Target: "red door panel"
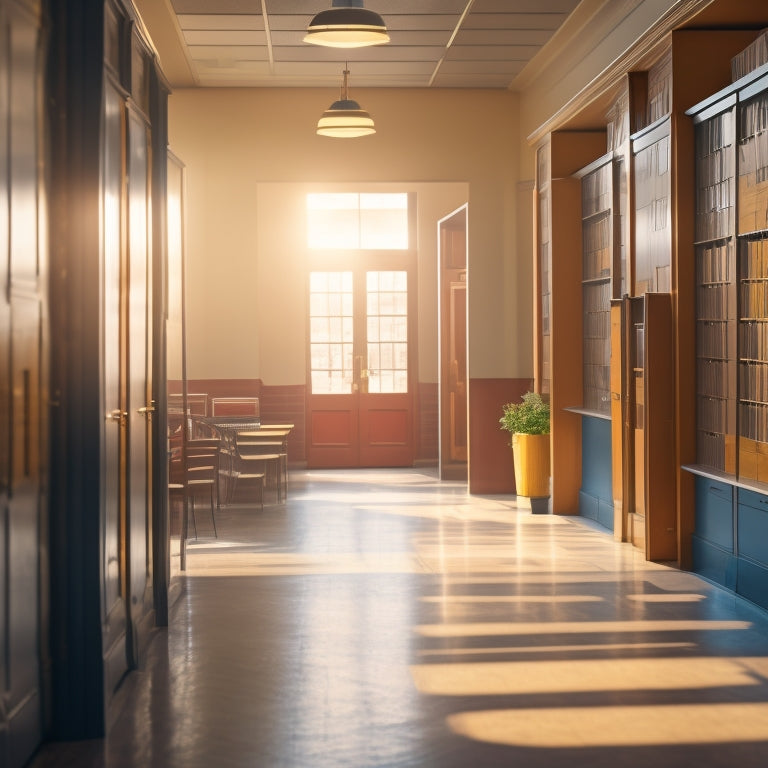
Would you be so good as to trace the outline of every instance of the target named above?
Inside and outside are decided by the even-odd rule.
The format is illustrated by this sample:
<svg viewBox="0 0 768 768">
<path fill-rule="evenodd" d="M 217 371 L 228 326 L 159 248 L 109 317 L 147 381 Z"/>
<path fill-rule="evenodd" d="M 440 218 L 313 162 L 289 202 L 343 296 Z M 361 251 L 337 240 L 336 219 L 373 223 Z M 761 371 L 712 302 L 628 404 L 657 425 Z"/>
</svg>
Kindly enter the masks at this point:
<svg viewBox="0 0 768 768">
<path fill-rule="evenodd" d="M 319 395 L 310 397 L 308 440 L 308 462 L 311 467 L 321 468 L 352 467 L 358 465 L 358 417 L 356 405 L 357 395 Z"/>
</svg>

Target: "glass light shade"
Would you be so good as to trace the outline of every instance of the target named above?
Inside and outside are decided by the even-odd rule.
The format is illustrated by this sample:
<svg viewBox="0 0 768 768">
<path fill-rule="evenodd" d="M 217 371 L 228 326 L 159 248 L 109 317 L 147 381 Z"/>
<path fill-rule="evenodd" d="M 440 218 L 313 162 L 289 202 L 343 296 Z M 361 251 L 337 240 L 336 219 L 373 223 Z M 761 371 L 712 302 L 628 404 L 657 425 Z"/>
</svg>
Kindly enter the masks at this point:
<svg viewBox="0 0 768 768">
<path fill-rule="evenodd" d="M 344 99 L 335 102 L 324 112 L 317 124 L 317 134 L 324 136 L 347 138 L 369 135 L 375 133 L 374 122 L 369 113 L 361 109 L 356 100 Z"/>
<path fill-rule="evenodd" d="M 388 43 L 390 39 L 381 15 L 362 7 L 362 0 L 333 0 L 333 7 L 317 14 L 309 24 L 304 42 L 331 47 L 344 48 L 357 48 Z"/>
</svg>

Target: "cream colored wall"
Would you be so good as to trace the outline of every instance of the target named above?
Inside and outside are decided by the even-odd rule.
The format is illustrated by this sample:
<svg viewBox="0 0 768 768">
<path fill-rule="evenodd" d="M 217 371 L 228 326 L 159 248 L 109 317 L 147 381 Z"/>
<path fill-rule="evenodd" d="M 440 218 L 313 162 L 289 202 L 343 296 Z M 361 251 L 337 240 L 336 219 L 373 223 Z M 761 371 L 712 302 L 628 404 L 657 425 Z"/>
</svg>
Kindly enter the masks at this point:
<svg viewBox="0 0 768 768">
<path fill-rule="evenodd" d="M 187 301 L 188 377 L 193 378 L 261 378 L 267 385 L 304 382 L 304 288 L 296 278 L 302 262 L 296 222 L 290 211 L 277 202 L 281 196 L 294 197 L 308 185 L 388 183 L 416 188 L 426 202 L 419 223 L 426 251 L 440 217 L 469 199 L 469 368 L 471 377 L 531 376 L 530 279 L 522 281 L 517 246 L 517 96 L 500 90 L 353 90 L 352 95 L 375 117 L 376 135 L 348 141 L 317 137 L 313 131 L 320 113 L 338 96 L 334 91 L 298 89 L 227 89 L 181 90 L 172 94 L 169 104 L 170 144 L 187 167 Z M 436 380 L 436 299 L 420 296 L 420 381 Z M 435 247 L 420 264 L 420 284 L 436 274 Z M 426 193 L 448 184 L 434 199 Z M 530 254 L 525 253 L 522 264 L 530 263 Z"/>
</svg>

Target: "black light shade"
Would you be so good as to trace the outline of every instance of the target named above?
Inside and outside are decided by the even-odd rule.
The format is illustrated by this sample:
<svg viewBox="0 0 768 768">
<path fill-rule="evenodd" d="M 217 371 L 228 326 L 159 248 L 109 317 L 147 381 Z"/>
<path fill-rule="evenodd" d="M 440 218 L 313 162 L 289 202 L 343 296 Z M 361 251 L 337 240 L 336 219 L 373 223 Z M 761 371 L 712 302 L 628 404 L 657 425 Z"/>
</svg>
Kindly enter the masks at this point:
<svg viewBox="0 0 768 768">
<path fill-rule="evenodd" d="M 348 80 L 349 70 L 344 70 L 341 98 L 333 103 L 323 114 L 318 122 L 316 131 L 318 135 L 340 138 L 349 138 L 375 134 L 374 122 L 369 113 L 362 109 L 356 101 L 348 98 Z"/>
<path fill-rule="evenodd" d="M 338 48 L 355 48 L 388 43 L 390 39 L 384 22 L 380 15 L 363 7 L 363 0 L 332 0 L 332 8 L 320 12 L 313 18 L 308 27 L 304 42 Z"/>
</svg>

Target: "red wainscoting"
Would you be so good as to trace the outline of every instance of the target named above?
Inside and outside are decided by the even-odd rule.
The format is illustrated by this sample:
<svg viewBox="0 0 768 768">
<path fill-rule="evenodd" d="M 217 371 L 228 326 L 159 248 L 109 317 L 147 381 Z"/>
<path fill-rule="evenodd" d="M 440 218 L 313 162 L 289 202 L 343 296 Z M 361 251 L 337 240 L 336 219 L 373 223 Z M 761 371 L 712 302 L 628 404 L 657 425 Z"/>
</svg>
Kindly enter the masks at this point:
<svg viewBox="0 0 768 768">
<path fill-rule="evenodd" d="M 288 447 L 288 455 L 289 465 L 306 466 L 306 386 L 302 385 L 262 385 L 260 399 L 262 424 L 294 423 L 294 428 L 289 436 Z"/>
<path fill-rule="evenodd" d="M 258 379 L 189 379 L 186 390 L 190 393 L 204 393 L 208 395 L 208 404 L 215 397 L 259 397 L 260 415 L 263 424 L 291 423 L 295 426 L 288 439 L 288 465 L 304 466 L 306 461 L 305 424 L 305 385 L 266 386 Z M 181 392 L 180 382 L 168 381 L 169 392 Z"/>
<path fill-rule="evenodd" d="M 499 420 L 502 414 L 502 407 L 505 403 L 518 401 L 523 393 L 532 389 L 533 383 L 530 379 L 473 379 L 469 383 L 469 492 L 476 494 L 515 493 L 514 474 L 509 434 L 500 429 Z"/>
</svg>

